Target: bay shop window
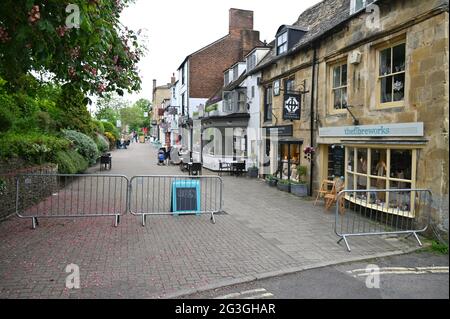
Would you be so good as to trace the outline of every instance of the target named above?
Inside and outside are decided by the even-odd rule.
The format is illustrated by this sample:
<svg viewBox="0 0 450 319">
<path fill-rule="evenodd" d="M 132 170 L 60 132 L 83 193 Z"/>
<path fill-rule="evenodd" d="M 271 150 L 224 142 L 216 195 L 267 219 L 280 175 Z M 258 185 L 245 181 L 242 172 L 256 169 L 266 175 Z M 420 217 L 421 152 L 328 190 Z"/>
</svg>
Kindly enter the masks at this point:
<svg viewBox="0 0 450 319">
<path fill-rule="evenodd" d="M 346 147 L 345 160 L 346 164 L 345 173 L 345 188 L 349 190 L 368 190 L 368 192 L 356 193 L 347 193 L 346 199 L 358 205 L 367 206 L 372 209 L 382 211 L 386 213 L 399 215 L 407 217 L 414 217 L 414 192 L 408 191 L 416 188 L 416 167 L 417 149 L 408 149 L 400 147 L 384 148 L 357 146 L 353 147 Z M 393 190 L 396 192 L 369 192 L 372 190 L 382 190 L 384 189 Z"/>
</svg>

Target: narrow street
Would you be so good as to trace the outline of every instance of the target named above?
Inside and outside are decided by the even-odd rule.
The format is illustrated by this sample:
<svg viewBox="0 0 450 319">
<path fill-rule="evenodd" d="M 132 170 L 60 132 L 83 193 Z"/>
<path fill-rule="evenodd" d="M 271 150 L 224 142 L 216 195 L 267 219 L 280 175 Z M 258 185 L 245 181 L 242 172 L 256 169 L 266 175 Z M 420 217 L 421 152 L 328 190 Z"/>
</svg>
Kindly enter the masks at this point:
<svg viewBox="0 0 450 319">
<path fill-rule="evenodd" d="M 425 252 L 411 254 L 380 258 L 363 262 L 357 262 L 340 265 L 308 270 L 301 272 L 223 288 L 199 293 L 183 297 L 189 299 L 225 299 L 229 300 L 236 299 L 449 299 L 449 261 L 448 256 Z M 379 287 L 367 287 L 366 282 L 370 273 L 364 271 L 369 264 L 379 266 Z"/>
<path fill-rule="evenodd" d="M 413 239 L 376 237 L 352 239 L 353 252 L 349 253 L 342 244 L 338 245 L 333 229 L 334 214 L 325 211 L 322 204 L 313 207 L 313 201 L 301 199 L 268 186 L 262 181 L 241 177 L 224 176 L 224 214 L 216 215 L 216 224 L 211 223 L 208 216 L 148 216 L 146 227 L 142 227 L 138 217 L 126 214 L 117 228 L 112 227 L 112 217 L 42 220 L 35 230 L 30 229 L 30 221 L 12 217 L 0 225 L 0 298 L 171 298 L 220 287 L 317 267 L 401 253 L 418 247 Z M 98 166 L 90 169 L 90 174 L 123 174 L 129 178 L 139 175 L 185 175 L 175 166 L 156 166 L 156 151 L 151 144 L 133 144 L 126 150 L 117 150 L 112 153 L 112 171 L 100 171 Z M 65 288 L 66 274 L 65 269 L 68 264 L 79 265 L 81 288 L 72 290 Z"/>
</svg>

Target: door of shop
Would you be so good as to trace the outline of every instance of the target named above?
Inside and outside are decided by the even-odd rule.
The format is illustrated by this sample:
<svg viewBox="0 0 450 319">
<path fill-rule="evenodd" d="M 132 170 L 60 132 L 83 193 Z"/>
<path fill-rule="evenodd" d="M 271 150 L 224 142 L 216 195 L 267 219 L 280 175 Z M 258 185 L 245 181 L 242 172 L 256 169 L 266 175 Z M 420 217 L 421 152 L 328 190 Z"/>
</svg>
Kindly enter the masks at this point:
<svg viewBox="0 0 450 319">
<path fill-rule="evenodd" d="M 284 139 L 279 141 L 279 148 L 278 146 L 279 153 L 278 168 L 279 178 L 282 179 L 291 180 L 292 172 L 300 163 L 301 146 L 304 142 L 301 140 L 295 139 L 289 138 L 291 139 Z"/>
</svg>

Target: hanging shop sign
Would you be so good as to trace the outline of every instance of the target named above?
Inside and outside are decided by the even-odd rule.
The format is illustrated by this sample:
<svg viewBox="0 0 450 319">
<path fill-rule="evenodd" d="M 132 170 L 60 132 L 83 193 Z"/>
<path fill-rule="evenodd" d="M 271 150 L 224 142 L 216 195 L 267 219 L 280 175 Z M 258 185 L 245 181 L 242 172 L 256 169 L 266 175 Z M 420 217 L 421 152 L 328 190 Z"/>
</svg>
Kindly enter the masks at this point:
<svg viewBox="0 0 450 319">
<path fill-rule="evenodd" d="M 300 120 L 301 100 L 300 95 L 294 94 L 285 94 L 284 97 L 283 118 L 285 120 Z"/>
<path fill-rule="evenodd" d="M 328 127 L 319 128 L 319 136 L 322 137 L 424 137 L 424 123 L 414 123 L 383 124 L 374 125 L 358 126 Z"/>
</svg>

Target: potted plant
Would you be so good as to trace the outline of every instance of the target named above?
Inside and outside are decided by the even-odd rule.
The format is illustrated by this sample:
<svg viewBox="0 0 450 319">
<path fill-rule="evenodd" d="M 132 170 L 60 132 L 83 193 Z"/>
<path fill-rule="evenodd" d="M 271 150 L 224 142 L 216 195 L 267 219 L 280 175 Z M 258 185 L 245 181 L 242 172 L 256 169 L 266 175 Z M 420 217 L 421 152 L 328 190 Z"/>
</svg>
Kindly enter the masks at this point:
<svg viewBox="0 0 450 319">
<path fill-rule="evenodd" d="M 251 178 L 257 178 L 258 176 L 258 171 L 259 171 L 257 166 L 254 164 L 253 166 L 248 169 L 248 176 Z"/>
<path fill-rule="evenodd" d="M 251 157 L 253 164 L 248 170 L 248 173 L 247 173 L 250 178 L 257 178 L 258 176 L 258 171 L 259 171 L 257 166 L 256 159 L 256 155 L 254 154 L 253 153 Z"/>
<path fill-rule="evenodd" d="M 277 184 L 277 188 L 282 191 L 286 192 L 290 192 L 290 190 L 291 182 L 288 180 L 279 180 Z"/>
<path fill-rule="evenodd" d="M 275 176 L 271 175 L 269 175 L 265 178 L 266 184 L 267 184 L 272 187 L 275 187 L 277 185 L 278 181 L 278 180 Z"/>
<path fill-rule="evenodd" d="M 306 181 L 304 181 L 304 177 L 306 176 L 307 172 L 307 167 L 305 166 L 300 166 L 300 164 L 297 168 L 298 177 L 299 181 L 297 182 L 291 181 L 291 193 L 295 195 L 300 197 L 304 197 L 308 196 L 308 187 Z"/>
</svg>

